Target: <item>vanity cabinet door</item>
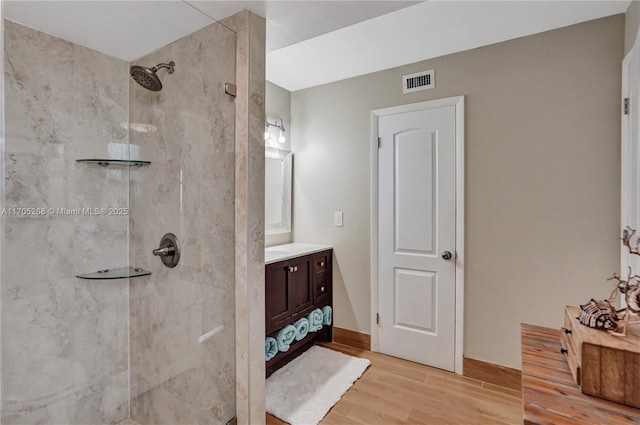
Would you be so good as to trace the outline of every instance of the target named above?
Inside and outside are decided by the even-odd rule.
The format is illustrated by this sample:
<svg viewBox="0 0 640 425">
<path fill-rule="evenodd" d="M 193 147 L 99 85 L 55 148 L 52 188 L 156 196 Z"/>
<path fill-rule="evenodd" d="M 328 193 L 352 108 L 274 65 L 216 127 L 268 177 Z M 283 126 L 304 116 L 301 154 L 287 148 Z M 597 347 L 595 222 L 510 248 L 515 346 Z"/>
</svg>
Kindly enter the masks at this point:
<svg viewBox="0 0 640 425">
<path fill-rule="evenodd" d="M 312 306 L 313 302 L 312 275 L 312 256 L 303 256 L 288 261 L 289 281 L 289 291 L 291 311 L 294 314 L 302 311 Z"/>
<path fill-rule="evenodd" d="M 265 269 L 265 297 L 266 329 L 269 330 L 280 322 L 284 321 L 294 312 L 290 310 L 288 279 L 289 275 L 287 261 L 267 265 Z"/>
</svg>

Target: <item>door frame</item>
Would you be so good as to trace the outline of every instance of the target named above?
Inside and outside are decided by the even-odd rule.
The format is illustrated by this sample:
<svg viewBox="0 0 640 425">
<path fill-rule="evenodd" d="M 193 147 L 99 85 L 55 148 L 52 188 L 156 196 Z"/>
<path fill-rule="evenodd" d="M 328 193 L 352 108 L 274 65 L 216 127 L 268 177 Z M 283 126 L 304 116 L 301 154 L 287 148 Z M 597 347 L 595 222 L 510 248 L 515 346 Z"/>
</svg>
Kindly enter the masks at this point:
<svg viewBox="0 0 640 425">
<path fill-rule="evenodd" d="M 630 217 L 628 216 L 633 212 L 638 212 L 632 210 L 630 197 L 628 168 L 633 165 L 633 152 L 629 129 L 630 123 L 629 115 L 622 113 L 621 118 L 621 218 L 621 227 L 628 225 Z M 630 63 L 635 53 L 635 46 L 633 46 L 624 58 L 622 62 L 622 74 L 621 97 L 624 99 L 629 97 L 629 71 Z M 629 265 L 628 255 L 625 251 L 625 247 L 621 244 L 620 249 L 620 269 L 623 274 Z"/>
<path fill-rule="evenodd" d="M 370 244 L 371 284 L 371 351 L 378 352 L 378 327 L 377 323 L 378 301 L 378 169 L 378 127 L 379 117 L 389 115 L 450 106 L 455 106 L 455 125 L 456 191 L 455 200 L 456 230 L 455 234 L 456 252 L 455 277 L 455 329 L 454 370 L 458 375 L 463 373 L 464 312 L 464 201 L 465 197 L 464 153 L 464 96 L 446 98 L 379 109 L 371 110 L 371 188 Z"/>
</svg>

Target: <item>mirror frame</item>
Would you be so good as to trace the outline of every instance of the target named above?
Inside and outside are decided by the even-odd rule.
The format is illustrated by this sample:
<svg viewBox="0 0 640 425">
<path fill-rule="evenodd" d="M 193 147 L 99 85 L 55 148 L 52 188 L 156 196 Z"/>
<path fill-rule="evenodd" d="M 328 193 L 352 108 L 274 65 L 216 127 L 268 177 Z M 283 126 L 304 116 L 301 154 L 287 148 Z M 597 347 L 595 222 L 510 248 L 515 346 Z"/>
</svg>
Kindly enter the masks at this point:
<svg viewBox="0 0 640 425">
<path fill-rule="evenodd" d="M 265 218 L 265 234 L 268 235 L 278 234 L 291 232 L 291 193 L 292 171 L 292 161 L 293 153 L 287 150 L 283 150 L 275 148 L 267 147 L 265 149 L 265 161 L 267 158 L 278 159 L 282 161 L 283 171 L 282 192 L 283 194 L 281 208 L 282 213 L 280 223 L 268 224 Z"/>
</svg>

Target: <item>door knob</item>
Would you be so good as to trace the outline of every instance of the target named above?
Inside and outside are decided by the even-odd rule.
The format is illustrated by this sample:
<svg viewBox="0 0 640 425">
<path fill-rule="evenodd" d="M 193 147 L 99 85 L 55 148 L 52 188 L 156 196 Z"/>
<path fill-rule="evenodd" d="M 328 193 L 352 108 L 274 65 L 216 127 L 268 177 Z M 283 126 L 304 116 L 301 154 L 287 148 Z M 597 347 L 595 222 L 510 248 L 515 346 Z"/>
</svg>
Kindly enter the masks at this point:
<svg viewBox="0 0 640 425">
<path fill-rule="evenodd" d="M 441 255 L 442 258 L 446 260 L 450 260 L 452 257 L 452 253 L 449 251 L 443 251 Z"/>
</svg>

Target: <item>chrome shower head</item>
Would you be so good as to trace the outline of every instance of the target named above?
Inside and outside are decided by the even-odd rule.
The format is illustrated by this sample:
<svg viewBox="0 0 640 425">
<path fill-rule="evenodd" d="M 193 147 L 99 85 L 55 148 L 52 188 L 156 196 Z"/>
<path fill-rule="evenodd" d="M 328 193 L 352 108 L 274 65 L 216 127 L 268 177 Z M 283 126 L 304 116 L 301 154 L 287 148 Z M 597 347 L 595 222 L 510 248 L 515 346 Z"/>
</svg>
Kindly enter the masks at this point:
<svg viewBox="0 0 640 425">
<path fill-rule="evenodd" d="M 130 75 L 139 85 L 150 91 L 160 91 L 162 88 L 162 83 L 157 75 L 157 71 L 163 68 L 167 69 L 170 75 L 174 72 L 175 63 L 172 61 L 167 64 L 163 63 L 159 64 L 154 67 L 150 68 L 134 65 L 130 69 Z"/>
</svg>

